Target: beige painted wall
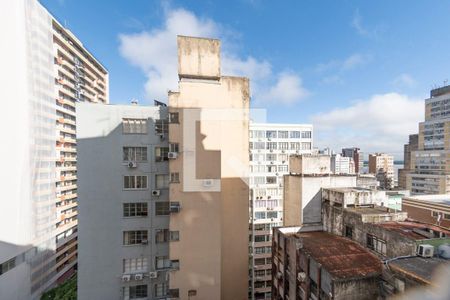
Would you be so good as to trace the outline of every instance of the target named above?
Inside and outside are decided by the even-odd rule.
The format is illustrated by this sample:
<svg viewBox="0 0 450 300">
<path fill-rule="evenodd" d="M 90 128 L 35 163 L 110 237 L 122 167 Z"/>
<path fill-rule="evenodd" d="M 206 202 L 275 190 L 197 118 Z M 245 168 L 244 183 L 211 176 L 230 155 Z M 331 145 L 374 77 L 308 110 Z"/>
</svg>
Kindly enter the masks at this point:
<svg viewBox="0 0 450 300">
<path fill-rule="evenodd" d="M 180 299 L 187 299 L 188 290 L 196 290 L 197 296 L 190 299 L 219 299 L 242 300 L 247 299 L 248 287 L 248 207 L 249 191 L 245 176 L 249 166 L 248 147 L 249 79 L 234 77 L 222 77 L 218 80 L 209 80 L 215 73 L 220 46 L 218 41 L 184 37 L 178 37 L 179 47 L 189 46 L 192 51 L 185 49 L 179 49 L 180 74 L 179 93 L 169 93 L 169 110 L 180 112 L 180 124 L 169 124 L 169 141 L 179 143 L 181 155 L 169 163 L 170 172 L 180 172 L 180 184 L 170 184 L 170 201 L 179 201 L 182 208 L 180 213 L 170 215 L 170 230 L 180 231 L 180 241 L 170 243 L 170 259 L 180 259 L 180 270 L 171 272 L 170 277 L 170 288 L 179 288 Z M 192 130 L 185 130 L 193 115 L 198 118 Z M 205 179 L 214 179 L 214 187 L 206 187 L 201 184 Z M 190 139 L 195 139 L 195 151 L 186 146 Z M 212 69 L 194 66 L 204 66 L 204 62 L 209 63 Z M 189 162 L 194 162 L 192 170 L 186 170 Z M 189 171 L 192 176 L 183 176 Z M 195 62 L 201 56 L 201 62 Z M 202 79 L 195 81 L 194 77 Z"/>
</svg>

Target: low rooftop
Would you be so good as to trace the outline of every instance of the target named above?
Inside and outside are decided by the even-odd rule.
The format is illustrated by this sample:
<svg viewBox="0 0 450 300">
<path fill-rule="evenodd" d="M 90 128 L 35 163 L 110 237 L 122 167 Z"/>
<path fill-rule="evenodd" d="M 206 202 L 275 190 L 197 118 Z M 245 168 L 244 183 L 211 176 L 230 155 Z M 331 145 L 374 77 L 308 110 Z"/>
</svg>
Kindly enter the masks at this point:
<svg viewBox="0 0 450 300">
<path fill-rule="evenodd" d="M 345 280 L 356 278 L 370 277 L 379 275 L 382 270 L 382 265 L 380 259 L 358 244 L 348 239 L 321 231 L 303 232 L 295 234 L 296 238 L 300 239 L 303 245 L 303 250 L 309 254 L 312 258 L 322 265 L 322 267 L 336 279 Z"/>
<path fill-rule="evenodd" d="M 445 264 L 450 264 L 450 261 L 440 258 L 435 257 L 433 258 L 411 257 L 407 258 L 399 259 L 389 262 L 388 265 L 393 271 L 401 272 L 407 276 L 412 277 L 426 284 L 432 284 L 432 278 L 437 268 Z"/>
<path fill-rule="evenodd" d="M 382 227 L 387 230 L 395 232 L 409 238 L 416 240 L 420 240 L 434 238 L 440 238 L 435 234 L 439 234 L 443 237 L 450 237 L 450 231 L 438 226 L 433 225 L 429 224 L 416 222 L 412 221 L 403 221 L 399 222 L 385 222 L 376 225 Z"/>
<path fill-rule="evenodd" d="M 399 213 L 408 214 L 405 212 L 397 211 L 393 209 L 386 207 L 380 206 L 364 207 L 358 206 L 360 207 L 350 207 L 344 208 L 348 211 L 353 212 L 357 214 L 364 215 L 368 215 L 387 214 L 394 214 Z"/>
<path fill-rule="evenodd" d="M 408 200 L 414 201 L 429 202 L 429 203 L 446 205 L 450 206 L 450 195 L 448 194 L 439 194 L 435 195 L 416 195 L 408 197 L 403 198 L 403 200 L 407 201 Z"/>
<path fill-rule="evenodd" d="M 334 188 L 324 188 L 324 189 L 336 192 L 344 193 L 351 192 L 368 192 L 375 191 L 367 188 L 357 187 L 336 187 Z"/>
</svg>

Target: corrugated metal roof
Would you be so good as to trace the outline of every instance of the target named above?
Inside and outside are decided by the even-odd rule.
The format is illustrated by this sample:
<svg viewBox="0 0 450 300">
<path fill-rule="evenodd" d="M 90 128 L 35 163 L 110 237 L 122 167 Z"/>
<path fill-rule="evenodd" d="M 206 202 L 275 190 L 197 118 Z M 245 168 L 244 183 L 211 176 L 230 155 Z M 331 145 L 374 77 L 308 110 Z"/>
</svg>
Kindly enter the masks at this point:
<svg viewBox="0 0 450 300">
<path fill-rule="evenodd" d="M 303 250 L 307 253 L 323 267 L 334 279 L 342 280 L 354 278 L 372 277 L 381 274 L 382 268 L 381 260 L 363 247 L 349 239 L 323 232 L 306 232 L 297 234 L 296 237 L 301 239 L 303 246 Z"/>
<path fill-rule="evenodd" d="M 428 239 L 427 237 L 418 233 L 413 231 L 415 229 L 424 230 L 426 231 L 430 229 L 435 232 L 439 232 L 444 233 L 448 238 L 450 235 L 450 231 L 440 227 L 429 224 L 422 223 L 416 222 L 403 221 L 399 222 L 386 222 L 377 224 L 377 226 L 380 226 L 388 230 L 396 232 L 404 236 L 412 239 L 419 240 Z"/>
</svg>

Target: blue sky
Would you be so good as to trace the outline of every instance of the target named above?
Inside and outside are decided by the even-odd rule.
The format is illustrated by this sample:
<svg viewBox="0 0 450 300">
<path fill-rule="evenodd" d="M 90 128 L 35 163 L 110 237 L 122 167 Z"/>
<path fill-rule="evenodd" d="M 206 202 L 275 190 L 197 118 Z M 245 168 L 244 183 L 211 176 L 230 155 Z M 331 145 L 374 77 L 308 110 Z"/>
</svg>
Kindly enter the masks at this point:
<svg viewBox="0 0 450 300">
<path fill-rule="evenodd" d="M 291 123 L 312 123 L 315 127 L 315 144 L 320 147 L 329 146 L 337 150 L 345 146 L 360 146 L 364 152 L 383 151 L 402 157 L 402 146 L 408 135 L 417 131 L 417 123 L 423 120 L 423 100 L 433 85 L 441 85 L 450 76 L 449 1 L 271 1 L 253 0 L 203 1 L 196 0 L 172 1 L 135 0 L 131 1 L 41 0 L 42 4 L 58 19 L 77 35 L 89 50 L 106 66 L 110 73 L 110 103 L 129 103 L 131 98 L 137 98 L 142 103 L 151 103 L 151 99 L 163 99 L 167 89 L 176 87 L 176 59 L 175 44 L 176 34 L 197 35 L 221 38 L 223 54 L 222 70 L 230 75 L 245 75 L 251 78 L 253 108 L 267 108 L 268 122 Z"/>
</svg>

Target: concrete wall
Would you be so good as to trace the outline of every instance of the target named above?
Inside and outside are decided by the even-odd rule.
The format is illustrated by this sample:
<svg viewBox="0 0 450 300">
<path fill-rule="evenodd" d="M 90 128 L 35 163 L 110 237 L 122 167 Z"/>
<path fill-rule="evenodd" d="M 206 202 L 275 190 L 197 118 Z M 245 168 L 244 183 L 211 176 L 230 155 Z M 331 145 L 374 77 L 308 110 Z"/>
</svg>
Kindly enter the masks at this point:
<svg viewBox="0 0 450 300">
<path fill-rule="evenodd" d="M 317 223 L 322 221 L 321 213 L 322 195 L 321 188 L 336 187 L 356 187 L 356 176 L 348 175 L 305 176 L 289 175 L 288 179 L 285 183 L 284 214 L 284 226 L 292 226 L 310 223 Z M 290 178 L 290 177 L 296 177 L 300 179 Z M 301 196 L 297 196 L 299 192 Z"/>
<path fill-rule="evenodd" d="M 170 219 L 170 229 L 180 231 L 180 241 L 170 245 L 170 258 L 180 260 L 180 269 L 170 273 L 170 288 L 179 289 L 180 299 L 187 299 L 188 291 L 195 290 L 197 294 L 196 299 L 247 299 L 248 291 L 248 217 L 249 189 L 245 178 L 249 168 L 248 142 L 249 84 L 248 78 L 224 77 L 216 78 L 220 62 L 218 41 L 184 37 L 178 37 L 179 57 L 179 92 L 170 92 L 169 97 L 170 111 L 180 113 L 180 124 L 170 124 L 169 139 L 171 143 L 178 143 L 180 147 L 180 154 L 178 158 L 170 161 L 170 172 L 180 172 L 180 183 L 170 185 L 170 198 L 180 202 L 182 208 L 180 213 L 172 215 Z M 195 155 L 197 151 L 209 152 L 215 161 L 208 162 Z M 217 166 L 220 166 L 220 178 L 215 178 L 217 174 Z M 213 184 L 205 186 L 205 179 Z M 194 53 L 200 54 L 200 59 Z"/>
<path fill-rule="evenodd" d="M 369 278 L 357 280 L 353 280 L 341 282 L 334 282 L 334 299 L 339 300 L 369 300 L 376 299 L 379 295 L 379 280 L 378 276 L 373 278 Z"/>
<path fill-rule="evenodd" d="M 123 259 L 146 257 L 149 265 L 148 271 L 154 271 L 155 256 L 168 255 L 168 243 L 155 245 L 155 229 L 169 228 L 169 216 L 155 216 L 155 201 L 168 200 L 168 190 L 161 190 L 161 196 L 157 197 L 150 196 L 155 184 L 155 174 L 168 174 L 168 162 L 155 162 L 155 146 L 167 145 L 167 141 L 162 141 L 155 133 L 154 123 L 156 119 L 167 118 L 167 113 L 164 108 L 136 106 L 111 106 L 83 103 L 79 103 L 77 109 L 77 128 L 79 217 L 78 280 L 78 299 L 106 299 L 117 300 L 122 299 L 122 288 L 139 284 L 147 284 L 149 299 L 153 299 L 155 283 L 165 282 L 165 272 L 159 272 L 158 279 L 149 279 L 147 275 L 143 281 L 122 282 L 123 266 Z M 147 146 L 147 162 L 138 163 L 137 168 L 129 169 L 123 159 L 123 146 Z M 147 118 L 147 134 L 122 134 L 122 118 Z M 148 217 L 123 218 L 123 202 L 148 202 Z M 148 245 L 123 246 L 123 232 L 127 230 L 148 230 Z M 148 189 L 135 191 L 123 189 L 123 175 L 148 175 Z"/>
<path fill-rule="evenodd" d="M 289 169 L 290 173 L 297 174 L 331 174 L 331 157 L 328 155 L 292 155 L 289 159 Z"/>
</svg>

